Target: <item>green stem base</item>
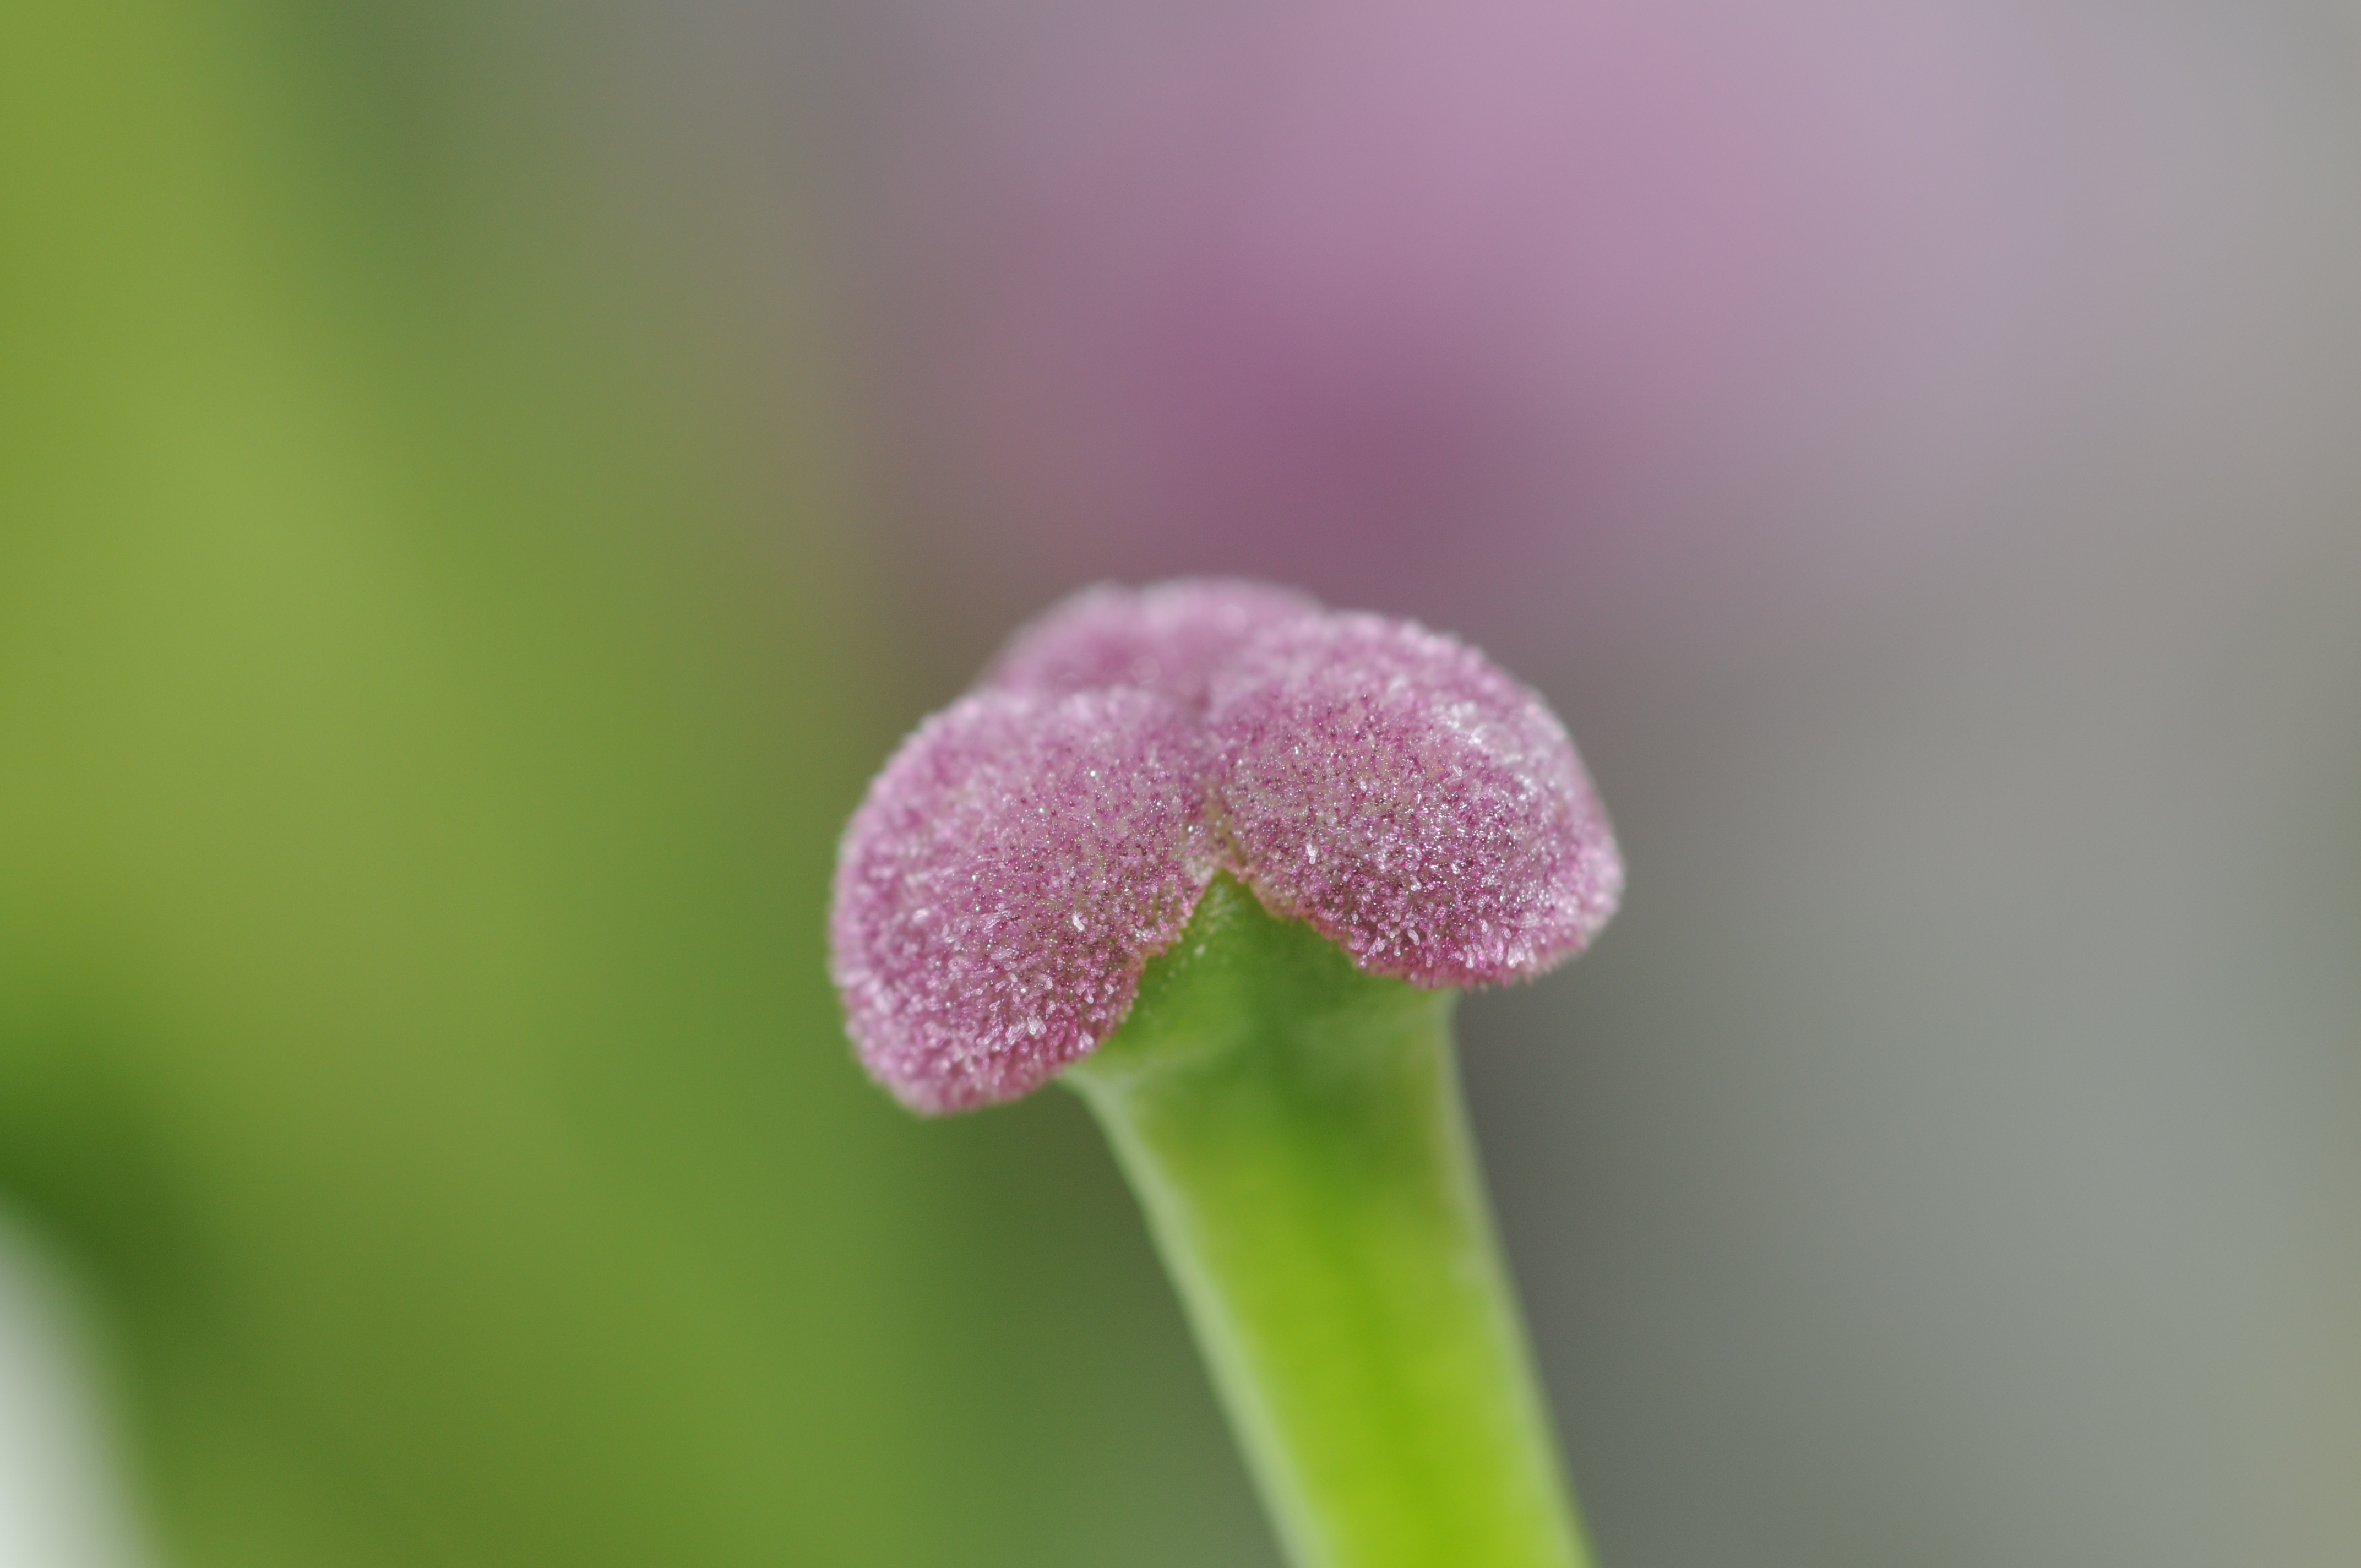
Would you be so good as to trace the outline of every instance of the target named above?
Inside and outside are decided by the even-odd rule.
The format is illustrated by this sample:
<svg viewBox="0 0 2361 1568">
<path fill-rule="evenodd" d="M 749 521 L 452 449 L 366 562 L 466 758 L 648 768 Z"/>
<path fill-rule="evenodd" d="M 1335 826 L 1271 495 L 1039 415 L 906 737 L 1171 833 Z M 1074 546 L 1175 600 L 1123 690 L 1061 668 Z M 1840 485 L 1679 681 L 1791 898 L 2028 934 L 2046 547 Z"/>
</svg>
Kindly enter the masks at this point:
<svg viewBox="0 0 2361 1568">
<path fill-rule="evenodd" d="M 1310 927 L 1272 918 L 1246 889 L 1224 876 L 1208 890 L 1182 941 L 1149 965 L 1132 1014 L 1112 1040 L 1062 1078 L 1092 1105 L 1137 1195 L 1267 1505 L 1296 1568 L 1588 1568 L 1585 1549 L 1488 1212 L 1457 1085 L 1449 1020 L 1455 996 L 1365 974 Z"/>
</svg>

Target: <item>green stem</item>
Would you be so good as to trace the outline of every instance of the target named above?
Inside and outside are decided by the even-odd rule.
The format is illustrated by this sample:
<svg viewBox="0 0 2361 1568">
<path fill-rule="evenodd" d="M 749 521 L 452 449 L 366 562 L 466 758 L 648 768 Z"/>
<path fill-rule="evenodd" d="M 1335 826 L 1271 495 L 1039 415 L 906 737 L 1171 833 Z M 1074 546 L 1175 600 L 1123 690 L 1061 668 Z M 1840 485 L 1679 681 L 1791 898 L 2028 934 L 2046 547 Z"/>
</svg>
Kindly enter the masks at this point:
<svg viewBox="0 0 2361 1568">
<path fill-rule="evenodd" d="M 1149 966 L 1131 1016 L 1108 1044 L 1063 1076 L 1091 1104 L 1139 1198 L 1265 1500 L 1296 1568 L 1586 1568 L 1588 1564 L 1488 1209 L 1458 1090 L 1448 1020 L 1455 995 L 1367 975 L 1308 927 L 1278 921 L 1226 876 L 1210 888 L 1182 941 Z"/>
</svg>

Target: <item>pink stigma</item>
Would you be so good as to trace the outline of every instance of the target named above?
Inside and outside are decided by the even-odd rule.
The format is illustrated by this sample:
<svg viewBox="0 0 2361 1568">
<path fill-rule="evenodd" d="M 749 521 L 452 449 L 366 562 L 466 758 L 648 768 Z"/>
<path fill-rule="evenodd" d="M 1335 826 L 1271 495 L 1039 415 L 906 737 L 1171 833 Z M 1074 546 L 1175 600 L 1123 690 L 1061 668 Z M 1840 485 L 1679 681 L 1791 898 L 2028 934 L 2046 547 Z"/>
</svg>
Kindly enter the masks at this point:
<svg viewBox="0 0 2361 1568">
<path fill-rule="evenodd" d="M 1075 593 L 1018 632 L 978 682 L 980 687 L 1038 691 L 1061 695 L 1079 690 L 1128 685 L 1157 692 L 1202 712 L 1213 680 L 1259 633 L 1284 623 L 1316 620 L 1323 613 L 1317 602 L 1294 591 L 1242 580 L 1180 579 L 1134 591 L 1104 584 Z"/>
<path fill-rule="evenodd" d="M 1537 696 L 1467 645 L 1407 622 L 1351 613 L 1279 627 L 1243 650 L 1217 681 L 1207 721 L 1222 762 L 1218 789 L 1233 868 L 1274 915 L 1304 920 L 1346 950 L 1362 969 L 1431 987 L 1481 985 L 1532 976 L 1581 950 L 1614 911 L 1621 888 L 1621 865 L 1605 814 L 1562 725 Z"/>
<path fill-rule="evenodd" d="M 1147 961 L 1176 941 L 1215 871 L 1235 873 L 1276 916 L 1306 921 L 1367 970 L 1435 988 L 1529 979 L 1581 950 L 1616 909 L 1623 871 L 1606 816 L 1564 728 L 1537 696 L 1467 645 L 1401 620 L 1326 612 L 1301 595 L 1249 583 L 1184 581 L 1134 591 L 1102 586 L 1074 596 L 1019 633 L 972 694 L 919 727 L 875 780 L 842 839 L 831 920 L 832 968 L 862 1062 L 906 1105 L 925 1113 L 962 1110 L 1026 1094 L 1111 1036 L 1128 1012 Z"/>
</svg>

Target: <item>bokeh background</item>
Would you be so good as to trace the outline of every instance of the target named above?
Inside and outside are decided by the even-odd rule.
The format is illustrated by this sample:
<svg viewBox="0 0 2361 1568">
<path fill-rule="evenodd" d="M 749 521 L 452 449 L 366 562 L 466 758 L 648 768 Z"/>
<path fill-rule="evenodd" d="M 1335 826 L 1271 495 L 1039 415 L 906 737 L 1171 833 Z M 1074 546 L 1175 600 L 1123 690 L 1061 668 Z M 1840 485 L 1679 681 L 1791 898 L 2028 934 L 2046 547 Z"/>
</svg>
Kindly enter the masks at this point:
<svg viewBox="0 0 2361 1568">
<path fill-rule="evenodd" d="M 381 3 L 6 0 L 0 29 L 0 1554 L 5 1568 L 280 1564 L 1257 1564 L 1276 1562 L 1127 1197 L 1078 1105 L 1060 1094 L 941 1124 L 903 1117 L 851 1067 L 823 976 L 819 921 L 834 834 L 872 766 L 1027 613 L 1091 579 L 1252 572 L 1467 634 L 1553 697 L 1601 783 L 1632 866 L 1627 910 L 1581 964 L 1463 1009 L 1468 1086 L 1544 1373 L 1607 1565 L 2351 1564 L 2361 1553 L 2361 11 L 2325 0 L 1431 3 Z"/>
</svg>

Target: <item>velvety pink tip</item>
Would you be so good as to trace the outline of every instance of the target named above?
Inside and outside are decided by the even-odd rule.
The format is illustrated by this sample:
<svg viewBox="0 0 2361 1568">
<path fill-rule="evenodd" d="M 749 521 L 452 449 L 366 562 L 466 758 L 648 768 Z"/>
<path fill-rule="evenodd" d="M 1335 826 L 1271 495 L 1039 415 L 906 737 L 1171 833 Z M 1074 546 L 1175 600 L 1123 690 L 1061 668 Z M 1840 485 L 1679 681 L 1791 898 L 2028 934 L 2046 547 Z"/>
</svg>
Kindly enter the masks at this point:
<svg viewBox="0 0 2361 1568">
<path fill-rule="evenodd" d="M 1201 844 L 1209 773 L 1201 727 L 1170 700 L 1141 690 L 1101 690 L 1060 697 L 993 691 L 969 696 L 925 723 L 888 762 L 847 829 L 840 852 L 831 921 L 832 968 L 863 1065 L 913 1110 L 952 1112 L 1025 1094 L 1104 1039 L 1128 1012 L 1145 961 L 1178 938 L 1213 871 Z"/>
<path fill-rule="evenodd" d="M 979 683 L 983 687 L 1063 694 L 1082 690 L 1127 685 L 1158 693 L 1201 710 L 1215 674 L 1252 639 L 1271 628 L 1321 615 L 1319 603 L 1293 591 L 1257 583 L 1225 579 L 1180 579 L 1135 591 L 1105 584 L 1073 595 L 1017 632 Z"/>
<path fill-rule="evenodd" d="M 1221 760 L 1218 798 L 1231 861 L 1272 913 L 1306 921 L 1345 949 L 1361 968 L 1429 986 L 1495 983 L 1532 976 L 1581 949 L 1613 913 L 1622 890 L 1622 865 L 1602 807 L 1562 725 L 1535 695 L 1465 644 L 1411 624 L 1367 615 L 1334 615 L 1277 629 L 1248 646 L 1214 684 L 1208 723 Z"/>
<path fill-rule="evenodd" d="M 876 779 L 842 840 L 831 925 L 832 965 L 862 1062 L 906 1103 L 925 1113 L 958 1110 L 1025 1094 L 1112 1035 L 1130 1008 L 1146 961 L 1176 940 L 1214 872 L 1236 873 L 1274 914 L 1311 923 L 1367 970 L 1429 986 L 1493 983 L 1532 976 L 1583 948 L 1616 908 L 1623 871 L 1604 812 L 1563 728 L 1538 697 L 1466 645 L 1405 622 L 1323 611 L 1303 597 L 1251 584 L 1190 580 L 1136 592 L 1102 587 L 1074 597 L 1016 637 L 977 691 L 920 727 Z"/>
</svg>

